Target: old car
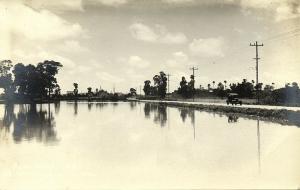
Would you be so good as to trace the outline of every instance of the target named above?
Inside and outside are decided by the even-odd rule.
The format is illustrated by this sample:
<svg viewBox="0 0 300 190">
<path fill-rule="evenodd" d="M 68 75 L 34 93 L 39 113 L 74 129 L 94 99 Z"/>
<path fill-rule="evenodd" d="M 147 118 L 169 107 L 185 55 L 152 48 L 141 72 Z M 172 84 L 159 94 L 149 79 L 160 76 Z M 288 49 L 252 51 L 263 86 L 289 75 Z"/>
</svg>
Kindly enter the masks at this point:
<svg viewBox="0 0 300 190">
<path fill-rule="evenodd" d="M 236 93 L 229 93 L 226 101 L 227 105 L 231 104 L 234 105 L 239 105 L 237 104 L 242 105 L 242 101 L 238 99 L 238 96 L 240 96 Z"/>
</svg>

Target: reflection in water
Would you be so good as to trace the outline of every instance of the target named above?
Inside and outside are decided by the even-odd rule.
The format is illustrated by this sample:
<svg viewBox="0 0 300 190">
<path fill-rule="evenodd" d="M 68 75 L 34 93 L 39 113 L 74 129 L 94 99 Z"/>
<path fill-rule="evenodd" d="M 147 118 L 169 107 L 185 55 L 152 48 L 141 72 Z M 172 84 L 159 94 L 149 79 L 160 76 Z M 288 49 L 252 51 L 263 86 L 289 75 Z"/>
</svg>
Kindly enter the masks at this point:
<svg viewBox="0 0 300 190">
<path fill-rule="evenodd" d="M 42 184 L 52 189 L 102 189 L 118 189 L 122 186 L 126 189 L 147 187 L 152 188 L 166 188 L 170 187 L 187 189 L 198 188 L 212 188 L 216 189 L 229 188 L 233 189 L 252 188 L 250 189 L 277 187 L 285 189 L 299 185 L 299 174 L 296 169 L 300 154 L 297 154 L 300 128 L 284 126 L 270 122 L 264 122 L 262 118 L 246 118 L 241 114 L 235 124 L 227 122 L 228 118 L 224 113 L 222 118 L 214 113 L 154 104 L 141 104 L 142 115 L 137 108 L 131 111 L 130 102 L 114 104 L 108 102 L 102 103 L 92 102 L 91 111 L 88 110 L 88 102 L 78 102 L 78 104 L 73 102 L 61 102 L 59 114 L 54 114 L 54 105 L 50 106 L 53 116 L 48 110 L 49 106 L 44 104 L 41 111 L 39 105 L 34 107 L 26 106 L 0 107 L 0 153 L 6 153 L 0 160 L 0 189 L 29 189 L 33 186 L 37 187 Z M 52 131 L 52 137 L 56 137 L 54 129 L 58 129 L 62 140 L 53 147 L 42 146 L 36 139 L 42 138 L 48 134 L 40 130 Z M 74 117 L 72 109 L 78 106 L 78 114 Z M 22 146 L 13 142 L 23 138 Z M 60 174 L 68 176 L 68 180 L 62 180 L 61 175 L 53 175 Z M 196 124 L 201 126 L 200 130 L 195 131 Z M 25 138 L 32 138 L 31 142 L 24 142 Z M 56 162 L 50 163 L 48 158 L 52 158 Z M 159 128 L 162 123 L 169 127 Z M 152 187 L 153 180 L 159 182 Z M 194 126 L 194 138 L 198 136 L 196 141 L 192 136 Z M 281 164 L 286 160 L 289 164 Z M 3 133 L 10 128 L 10 132 Z M 30 137 L 27 133 L 33 133 Z"/>
<path fill-rule="evenodd" d="M 238 116 L 234 114 L 231 114 L 227 116 L 228 118 L 228 123 L 234 123 L 238 122 L 238 118 L 240 118 Z"/>
<path fill-rule="evenodd" d="M 18 113 L 14 113 L 14 105 L 5 106 L 5 110 L 3 120 L 3 125 L 2 127 L 6 128 L 6 131 L 9 131 L 10 125 L 13 124 L 13 131 L 12 135 L 15 142 L 19 142 L 23 140 L 30 140 L 35 139 L 38 141 L 47 143 L 50 142 L 54 142 L 58 141 L 56 132 L 54 129 L 55 125 L 54 118 L 51 112 L 43 110 L 44 109 L 37 110 L 35 105 L 19 105 L 19 109 Z"/>
<path fill-rule="evenodd" d="M 194 109 L 183 108 L 179 109 L 181 118 L 184 123 L 186 121 L 187 115 L 191 120 L 191 122 L 194 126 L 195 122 L 195 111 Z"/>
<path fill-rule="evenodd" d="M 183 109 L 179 109 L 181 118 L 183 122 L 185 122 L 187 117 L 188 116 L 191 120 L 191 121 L 193 128 L 194 135 L 192 136 L 194 136 L 194 140 L 196 139 L 196 135 L 195 120 L 195 110 L 193 109 L 185 108 L 181 108 Z"/>
<path fill-rule="evenodd" d="M 163 104 L 157 104 L 145 103 L 144 106 L 144 112 L 145 118 L 150 118 L 151 115 L 149 114 L 153 113 L 154 117 L 154 121 L 155 123 L 159 123 L 161 127 L 164 127 L 165 126 L 167 121 L 168 121 L 168 129 L 170 125 L 169 121 L 170 119 L 170 118 L 168 106 L 167 106 Z M 179 112 L 180 110 L 180 115 L 182 119 L 183 122 L 185 122 L 187 117 L 189 117 L 191 121 L 191 123 L 193 127 L 194 139 L 196 138 L 195 118 L 195 110 L 193 109 L 185 109 L 187 108 L 181 109 L 180 107 Z"/>
<path fill-rule="evenodd" d="M 146 118 L 150 118 L 150 113 L 151 111 L 154 115 L 154 121 L 155 123 L 159 123 L 161 127 L 164 127 L 166 123 L 167 119 L 167 106 L 162 104 L 155 104 L 145 103 L 144 108 L 144 113 Z"/>
<path fill-rule="evenodd" d="M 151 104 L 149 103 L 145 103 L 144 106 L 144 113 L 146 118 L 150 118 Z"/>
<path fill-rule="evenodd" d="M 259 126 L 260 122 L 258 117 L 257 119 L 257 137 L 258 151 L 258 169 L 260 174 L 261 172 L 261 157 L 260 142 L 260 124 Z"/>
<path fill-rule="evenodd" d="M 94 103 L 88 102 L 88 110 L 91 111 L 93 104 Z"/>
<path fill-rule="evenodd" d="M 130 109 L 133 110 L 136 108 L 137 104 L 137 102 L 133 101 L 131 101 L 130 104 Z"/>
<path fill-rule="evenodd" d="M 77 100 L 75 100 L 74 105 L 74 115 L 76 116 L 78 113 L 78 104 Z"/>
<path fill-rule="evenodd" d="M 54 107 L 56 115 L 57 114 L 59 114 L 60 108 L 60 101 L 58 101 L 54 103 Z"/>
</svg>

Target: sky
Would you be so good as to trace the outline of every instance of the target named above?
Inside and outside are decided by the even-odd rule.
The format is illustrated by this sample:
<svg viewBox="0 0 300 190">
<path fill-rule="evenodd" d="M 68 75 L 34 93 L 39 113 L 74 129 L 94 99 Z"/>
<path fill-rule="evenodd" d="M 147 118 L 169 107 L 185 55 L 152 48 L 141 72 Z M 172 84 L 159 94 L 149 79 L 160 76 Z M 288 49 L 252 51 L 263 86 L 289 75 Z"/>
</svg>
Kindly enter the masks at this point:
<svg viewBox="0 0 300 190">
<path fill-rule="evenodd" d="M 143 85 L 145 80 L 152 80 L 153 76 L 162 71 L 170 75 L 170 91 L 177 89 L 182 76 L 188 78 L 193 72 L 189 69 L 194 66 L 198 68 L 195 72 L 196 87 L 202 86 L 206 88 L 208 83 L 228 81 L 227 83 L 239 82 L 243 79 L 255 80 L 255 47 L 248 45 L 255 42 L 264 43 L 264 47 L 259 47 L 259 80 L 265 84 L 275 83 L 275 87 L 280 87 L 289 82 L 300 82 L 300 56 L 299 52 L 300 44 L 300 0 L 294 0 L 150 0 L 12 0 L 0 0 L 0 60 L 11 59 L 13 63 L 36 64 L 45 60 L 53 60 L 62 62 L 63 66 L 57 77 L 63 93 L 73 89 L 73 82 L 79 83 L 79 91 L 86 92 L 88 87 L 105 89 L 109 91 L 128 92 L 131 87 L 139 89 Z"/>
</svg>

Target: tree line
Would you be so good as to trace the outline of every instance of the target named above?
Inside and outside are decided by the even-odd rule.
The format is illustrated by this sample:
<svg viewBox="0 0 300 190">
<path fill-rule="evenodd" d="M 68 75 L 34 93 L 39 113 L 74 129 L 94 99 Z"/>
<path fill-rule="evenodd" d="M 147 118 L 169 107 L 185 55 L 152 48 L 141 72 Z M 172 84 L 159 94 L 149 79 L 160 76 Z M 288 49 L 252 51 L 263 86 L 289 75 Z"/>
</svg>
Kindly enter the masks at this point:
<svg viewBox="0 0 300 190">
<path fill-rule="evenodd" d="M 10 60 L 4 60 L 0 62 L 0 88 L 4 89 L 4 97 L 6 101 L 15 100 L 22 100 L 26 99 L 33 100 L 37 98 L 41 99 L 44 98 L 50 98 L 51 95 L 59 95 L 61 92 L 60 87 L 57 81 L 56 76 L 59 70 L 63 65 L 59 62 L 51 60 L 46 60 L 35 65 L 30 64 L 26 65 L 22 63 L 18 63 L 14 66 Z"/>
<path fill-rule="evenodd" d="M 197 88 L 195 88 L 195 79 L 193 75 L 190 76 L 190 81 L 187 81 L 185 77 L 182 76 L 178 89 L 170 94 L 170 98 L 174 98 L 179 97 L 183 98 L 202 97 L 217 97 L 222 98 L 226 97 L 230 93 L 234 93 L 238 94 L 240 98 L 257 99 L 259 96 L 261 103 L 268 104 L 285 104 L 300 105 L 300 91 L 299 86 L 297 82 L 288 83 L 282 88 L 275 89 L 275 83 L 267 84 L 260 83 L 256 84 L 254 80 L 249 81 L 243 78 L 241 82 L 233 83 L 228 83 L 227 79 L 222 82 L 218 82 L 212 81 L 212 84 L 207 84 L 207 88 L 205 88 L 201 85 Z M 150 80 L 145 80 L 143 90 L 146 97 L 158 97 L 162 99 L 166 98 L 167 84 L 167 78 L 165 72 L 161 71 L 158 75 L 153 76 L 153 86 Z M 129 92 L 133 95 L 136 94 L 136 90 L 132 87 Z"/>
</svg>

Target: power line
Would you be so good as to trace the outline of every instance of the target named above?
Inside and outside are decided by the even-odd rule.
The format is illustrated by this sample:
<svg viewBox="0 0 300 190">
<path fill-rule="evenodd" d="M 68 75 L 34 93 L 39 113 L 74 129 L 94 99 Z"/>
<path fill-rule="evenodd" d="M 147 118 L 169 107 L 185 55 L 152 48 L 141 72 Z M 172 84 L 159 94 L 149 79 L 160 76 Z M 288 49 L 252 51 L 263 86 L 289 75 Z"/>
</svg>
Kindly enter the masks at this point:
<svg viewBox="0 0 300 190">
<path fill-rule="evenodd" d="M 257 90 L 256 88 L 257 92 L 257 103 L 259 103 L 259 99 L 258 88 L 258 79 L 259 81 L 258 74 L 259 70 L 258 61 L 260 58 L 258 56 L 258 47 L 261 46 L 262 48 L 263 44 L 258 44 L 257 40 L 254 44 L 250 43 L 250 46 L 255 46 L 256 48 L 256 57 L 254 58 L 256 61 L 256 84 Z"/>
</svg>

